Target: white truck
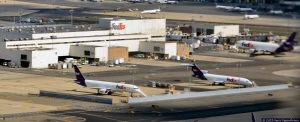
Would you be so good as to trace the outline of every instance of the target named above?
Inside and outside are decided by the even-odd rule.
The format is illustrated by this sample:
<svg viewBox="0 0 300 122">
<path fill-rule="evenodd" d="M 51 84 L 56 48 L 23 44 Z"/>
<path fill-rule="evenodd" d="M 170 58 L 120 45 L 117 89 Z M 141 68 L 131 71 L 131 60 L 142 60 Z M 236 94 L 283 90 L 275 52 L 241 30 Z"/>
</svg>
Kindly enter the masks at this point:
<svg viewBox="0 0 300 122">
<path fill-rule="evenodd" d="M 247 13 L 244 17 L 244 19 L 252 19 L 259 18 L 259 15 L 255 14 L 251 15 L 247 15 Z"/>
</svg>

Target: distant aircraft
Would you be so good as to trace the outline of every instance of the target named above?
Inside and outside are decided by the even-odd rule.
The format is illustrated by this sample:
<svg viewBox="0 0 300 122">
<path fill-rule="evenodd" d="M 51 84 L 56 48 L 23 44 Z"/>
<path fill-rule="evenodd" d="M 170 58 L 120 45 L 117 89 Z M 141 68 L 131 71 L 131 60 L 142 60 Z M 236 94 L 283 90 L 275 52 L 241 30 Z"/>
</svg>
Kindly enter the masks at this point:
<svg viewBox="0 0 300 122">
<path fill-rule="evenodd" d="M 271 11 L 268 13 L 274 14 L 278 14 L 276 15 L 283 14 L 285 13 L 281 10 L 270 10 Z"/>
<path fill-rule="evenodd" d="M 216 5 L 216 8 L 222 9 L 229 10 L 229 11 L 234 9 L 234 7 L 232 6 L 228 6 Z"/>
<path fill-rule="evenodd" d="M 72 65 L 74 66 L 74 70 L 75 72 L 76 78 L 75 82 L 80 85 L 85 87 L 94 88 L 92 89 L 97 89 L 99 95 L 100 94 L 106 94 L 110 95 L 114 92 L 128 92 L 132 94 L 133 93 L 139 93 L 143 95 L 144 96 L 146 96 L 137 86 L 129 84 L 122 83 L 118 83 L 103 81 L 90 80 L 86 80 L 82 74 L 77 66 L 78 65 Z"/>
<path fill-rule="evenodd" d="M 251 8 L 244 8 L 238 7 L 234 7 L 233 9 L 234 11 L 245 12 L 255 12 L 255 10 Z"/>
<path fill-rule="evenodd" d="M 249 49 L 250 51 L 250 56 L 254 56 L 256 52 L 261 51 L 264 53 L 266 52 L 270 52 L 272 54 L 279 54 L 283 52 L 285 52 L 292 51 L 294 48 L 295 38 L 297 33 L 295 32 L 293 32 L 286 41 L 285 41 L 281 44 L 265 42 L 250 41 L 244 40 L 237 41 L 237 47 L 240 49 Z"/>
<path fill-rule="evenodd" d="M 245 12 L 254 12 L 255 10 L 251 8 L 244 8 L 238 7 L 230 6 L 216 5 L 216 8 L 223 9 L 230 11 L 234 11 Z"/>
<path fill-rule="evenodd" d="M 259 15 L 255 14 L 251 15 L 247 15 L 247 13 L 244 17 L 244 19 L 252 19 L 259 18 Z"/>
<path fill-rule="evenodd" d="M 209 74 L 208 71 L 202 70 L 200 70 L 200 69 L 194 62 L 191 67 L 192 67 L 192 70 L 194 74 L 193 73 L 193 77 L 196 77 L 202 80 L 206 80 L 213 83 L 214 86 L 216 82 L 217 83 L 221 85 L 224 85 L 228 83 L 232 84 L 236 84 L 243 85 L 245 87 L 253 87 L 254 85 L 255 84 L 251 81 L 245 78 L 240 77 L 228 76 L 223 75 Z"/>
<path fill-rule="evenodd" d="M 160 9 L 154 9 L 152 10 L 145 10 L 140 13 L 144 14 L 155 14 L 161 11 Z"/>
</svg>

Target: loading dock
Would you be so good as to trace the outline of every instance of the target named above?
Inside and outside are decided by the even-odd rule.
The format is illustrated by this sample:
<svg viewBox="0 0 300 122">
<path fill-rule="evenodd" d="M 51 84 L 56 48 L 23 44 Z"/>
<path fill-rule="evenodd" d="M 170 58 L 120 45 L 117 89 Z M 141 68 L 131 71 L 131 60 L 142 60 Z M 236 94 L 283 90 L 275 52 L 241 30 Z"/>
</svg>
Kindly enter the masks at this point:
<svg viewBox="0 0 300 122">
<path fill-rule="evenodd" d="M 30 62 L 28 61 L 21 61 L 20 63 L 21 65 L 20 66 L 24 68 L 28 68 L 30 66 Z"/>
</svg>

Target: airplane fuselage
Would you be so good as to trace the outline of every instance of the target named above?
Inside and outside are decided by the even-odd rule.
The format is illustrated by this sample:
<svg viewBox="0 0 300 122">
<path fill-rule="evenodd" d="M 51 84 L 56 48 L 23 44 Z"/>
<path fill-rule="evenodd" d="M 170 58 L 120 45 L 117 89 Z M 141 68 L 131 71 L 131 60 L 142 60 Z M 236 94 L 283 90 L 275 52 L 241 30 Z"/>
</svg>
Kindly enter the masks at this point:
<svg viewBox="0 0 300 122">
<path fill-rule="evenodd" d="M 155 14 L 161 11 L 159 10 L 161 9 L 156 9 L 152 10 L 145 10 L 140 13 L 144 14 Z"/>
<path fill-rule="evenodd" d="M 275 52 L 276 49 L 280 47 L 280 45 L 275 43 L 258 42 L 254 41 L 238 41 L 237 44 L 238 48 L 245 49 L 252 49 L 258 51 L 262 51 Z"/>
<path fill-rule="evenodd" d="M 233 84 L 237 84 L 247 86 L 251 86 L 253 85 L 251 81 L 245 78 L 238 77 L 228 76 L 223 75 L 209 74 L 204 74 L 205 78 L 210 82 L 219 83 L 226 84 L 230 83 Z"/>
<path fill-rule="evenodd" d="M 84 82 L 86 83 L 86 87 L 94 88 L 102 90 L 107 90 L 111 92 L 127 92 L 136 93 L 135 89 L 139 87 L 130 84 L 118 83 L 103 81 L 87 80 Z M 106 91 L 101 91 L 104 92 Z"/>
</svg>

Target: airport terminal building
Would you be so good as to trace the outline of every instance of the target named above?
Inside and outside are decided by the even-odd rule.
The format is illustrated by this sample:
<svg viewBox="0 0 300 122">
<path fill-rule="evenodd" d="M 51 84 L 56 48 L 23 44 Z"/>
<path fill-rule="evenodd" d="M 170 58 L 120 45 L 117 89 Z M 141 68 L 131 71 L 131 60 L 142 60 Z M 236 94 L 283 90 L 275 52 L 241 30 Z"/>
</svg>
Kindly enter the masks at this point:
<svg viewBox="0 0 300 122">
<path fill-rule="evenodd" d="M 145 44 L 140 42 L 153 42 L 157 41 L 164 42 L 166 35 L 166 19 L 150 19 L 128 20 L 120 19 L 104 18 L 99 20 L 99 24 L 93 25 L 44 25 L 22 26 L 4 27 L 0 28 L 1 33 L 0 50 L 0 63 L 8 62 L 12 62 L 16 65 L 24 67 L 37 68 L 47 68 L 49 64 L 57 63 L 61 57 L 83 57 L 90 61 L 107 61 L 122 58 L 128 61 L 128 53 L 146 51 L 141 49 Z M 169 58 L 177 54 L 173 52 L 169 52 L 161 51 Z M 158 47 L 149 47 L 153 49 Z M 172 46 L 177 46 L 176 44 Z"/>
</svg>

